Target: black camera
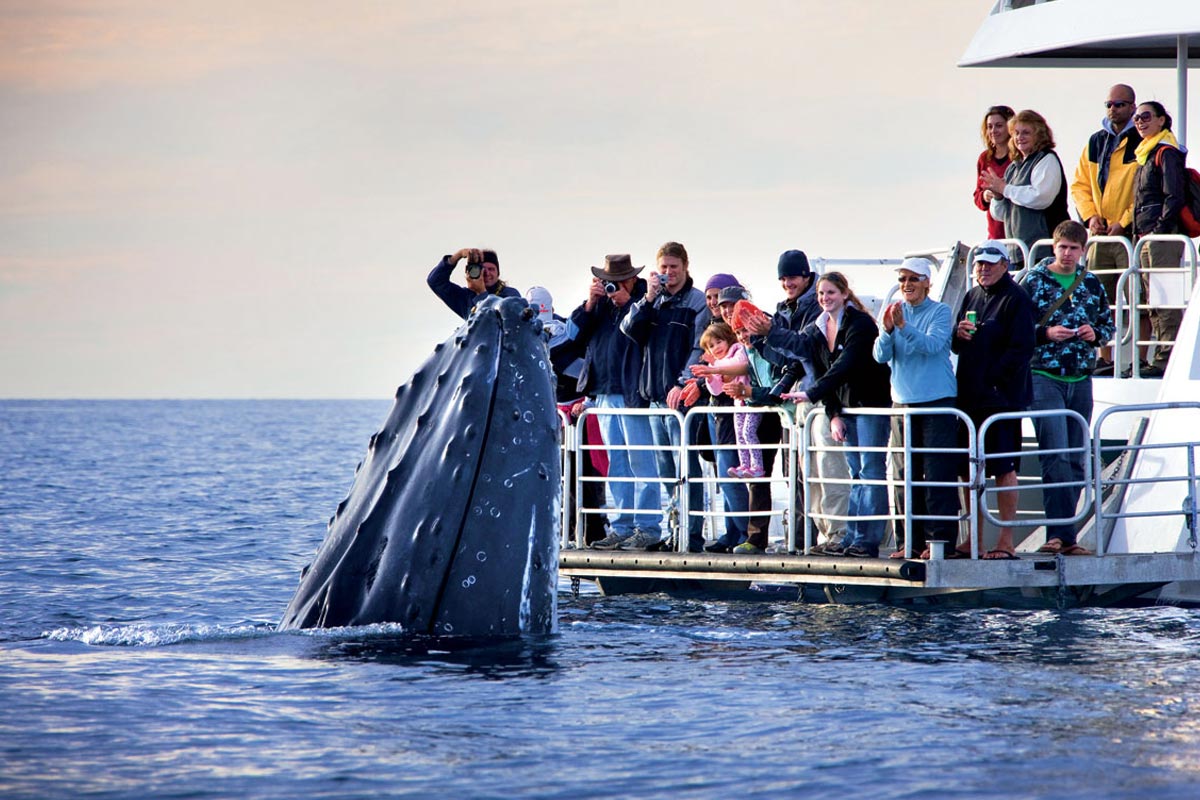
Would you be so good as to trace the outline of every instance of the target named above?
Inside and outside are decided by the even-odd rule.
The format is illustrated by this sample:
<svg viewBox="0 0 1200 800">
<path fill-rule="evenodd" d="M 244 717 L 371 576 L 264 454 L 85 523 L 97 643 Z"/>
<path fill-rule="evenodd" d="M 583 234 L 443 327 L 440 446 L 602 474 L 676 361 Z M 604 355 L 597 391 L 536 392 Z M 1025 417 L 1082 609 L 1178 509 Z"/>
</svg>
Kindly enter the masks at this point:
<svg viewBox="0 0 1200 800">
<path fill-rule="evenodd" d="M 468 263 L 466 270 L 467 278 L 474 279 L 479 279 L 482 273 L 482 264 L 477 262 L 473 263 Z"/>
<path fill-rule="evenodd" d="M 620 288 L 617 283 L 610 281 L 604 283 L 604 288 L 607 295 L 612 295 L 616 293 Z"/>
</svg>

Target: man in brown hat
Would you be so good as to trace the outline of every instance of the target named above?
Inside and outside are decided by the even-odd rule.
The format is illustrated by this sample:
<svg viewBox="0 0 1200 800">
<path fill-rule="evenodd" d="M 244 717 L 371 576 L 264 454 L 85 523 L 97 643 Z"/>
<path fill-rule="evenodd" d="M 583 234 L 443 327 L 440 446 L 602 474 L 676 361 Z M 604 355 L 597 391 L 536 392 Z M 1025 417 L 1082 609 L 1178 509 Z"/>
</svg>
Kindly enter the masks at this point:
<svg viewBox="0 0 1200 800">
<path fill-rule="evenodd" d="M 605 410 L 646 407 L 647 403 L 639 394 L 638 382 L 642 361 L 641 346 L 620 332 L 620 323 L 629 312 L 631 304 L 646 295 L 646 281 L 638 277 L 644 267 L 634 268 L 629 254 L 606 255 L 604 268 L 592 267 L 593 278 L 586 301 L 573 312 L 571 321 L 577 331 L 576 340 L 587 347 L 579 384 L 580 391 L 591 399 L 593 408 Z M 590 546 L 595 549 L 648 549 L 661 540 L 661 510 L 656 461 L 652 450 L 630 450 L 626 447 L 648 447 L 653 442 L 647 417 L 600 413 L 601 435 L 608 448 L 609 478 L 638 480 L 615 480 L 608 484 L 617 510 L 611 521 L 609 534 Z"/>
</svg>

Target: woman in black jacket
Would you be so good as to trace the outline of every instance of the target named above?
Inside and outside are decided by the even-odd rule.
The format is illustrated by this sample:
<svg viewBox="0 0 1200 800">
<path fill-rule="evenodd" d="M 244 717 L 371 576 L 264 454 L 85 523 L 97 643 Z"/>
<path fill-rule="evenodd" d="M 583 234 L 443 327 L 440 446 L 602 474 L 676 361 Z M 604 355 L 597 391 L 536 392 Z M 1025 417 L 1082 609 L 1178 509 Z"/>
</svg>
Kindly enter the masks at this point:
<svg viewBox="0 0 1200 800">
<path fill-rule="evenodd" d="M 775 327 L 768 336 L 768 342 L 812 358 L 815 381 L 809 391 L 786 395 L 796 400 L 824 403 L 834 440 L 846 444 L 845 455 L 853 483 L 849 493 L 847 533 L 840 545 L 828 545 L 821 549 L 824 554 L 876 557 L 885 531 L 888 506 L 885 451 L 890 433 L 889 416 L 852 413 L 855 408 L 890 408 L 890 367 L 875 361 L 871 352 L 879 330 L 841 273 L 830 272 L 820 276 L 816 287 L 817 299 L 823 310 L 816 320 L 797 334 Z"/>
<path fill-rule="evenodd" d="M 1172 119 L 1160 102 L 1150 101 L 1140 104 L 1132 120 L 1143 140 L 1136 150 L 1136 159 L 1139 164 L 1135 178 L 1133 231 L 1136 239 L 1149 234 L 1172 234 L 1180 232 L 1179 217 L 1185 203 L 1185 156 L 1171 130 Z M 1140 253 L 1140 268 L 1145 269 L 1180 267 L 1184 244 L 1178 241 L 1147 242 Z M 1160 342 L 1173 342 L 1177 336 L 1182 317 L 1182 310 L 1150 307 L 1148 314 L 1154 338 Z M 1140 374 L 1144 377 L 1162 376 L 1172 347 L 1159 345 L 1155 350 L 1155 356 L 1148 369 L 1143 367 Z M 1141 275 L 1144 302 L 1151 303 L 1148 275 L 1144 271 Z"/>
</svg>

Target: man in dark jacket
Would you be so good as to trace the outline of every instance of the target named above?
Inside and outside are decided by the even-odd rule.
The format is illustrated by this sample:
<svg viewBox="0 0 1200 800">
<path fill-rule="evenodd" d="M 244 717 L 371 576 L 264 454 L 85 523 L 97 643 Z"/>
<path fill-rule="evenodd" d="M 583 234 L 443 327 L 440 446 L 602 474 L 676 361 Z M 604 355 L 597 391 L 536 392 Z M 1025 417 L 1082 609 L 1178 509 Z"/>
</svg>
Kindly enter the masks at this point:
<svg viewBox="0 0 1200 800">
<path fill-rule="evenodd" d="M 521 297 L 520 292 L 499 279 L 499 267 L 498 256 L 495 251 L 472 248 L 463 248 L 451 255 L 446 255 L 427 277 L 427 285 L 459 317 L 465 319 L 477 303 L 489 294 L 505 297 Z M 451 282 L 450 278 L 454 269 L 463 258 L 467 258 L 466 275 L 466 286 L 460 286 Z"/>
<path fill-rule="evenodd" d="M 1001 242 L 985 241 L 975 249 L 974 276 L 976 284 L 965 296 L 959 309 L 951 347 L 958 354 L 957 379 L 957 406 L 970 416 L 977 431 L 992 414 L 1026 410 L 1033 400 L 1030 362 L 1035 344 L 1034 307 L 1027 293 L 1011 278 L 1006 248 Z M 997 489 L 998 518 L 1002 521 L 1015 520 L 1017 504 L 1017 455 L 1003 455 L 985 460 L 985 474 L 994 479 Z M 1021 419 L 1012 418 L 993 422 L 985 432 L 984 453 L 1017 453 L 1022 449 Z M 996 545 L 982 556 L 986 559 L 1015 559 L 1011 528 L 1001 525 Z M 982 508 L 977 529 L 983 533 Z M 968 542 L 960 552 L 970 551 Z"/>
<path fill-rule="evenodd" d="M 705 294 L 695 287 L 689 272 L 688 253 L 679 242 L 666 242 L 656 253 L 657 272 L 651 275 L 645 296 L 633 303 L 621 323 L 621 330 L 640 346 L 643 355 L 638 387 L 640 395 L 653 409 L 668 409 L 668 395 L 679 392 L 691 373 L 686 369 L 700 360 L 699 340 L 704 328 L 699 325 L 707 318 Z M 680 442 L 679 425 L 667 416 L 651 416 L 649 420 L 654 445 L 678 449 Z M 674 482 L 678 468 L 674 452 L 665 449 L 656 451 L 659 475 L 665 482 Z M 702 517 L 693 515 L 688 524 L 690 550 L 697 551 L 703 546 Z M 703 485 L 692 482 L 688 503 L 697 510 L 703 505 Z"/>
<path fill-rule="evenodd" d="M 647 406 L 638 391 L 638 379 L 642 362 L 641 350 L 633 340 L 620 332 L 620 325 L 632 305 L 646 294 L 646 282 L 637 277 L 643 268 L 633 268 L 630 255 L 606 255 L 604 268 L 592 267 L 593 279 L 587 300 L 572 313 L 571 322 L 577 332 L 575 340 L 587 346 L 579 386 L 582 393 L 594 399 L 594 408 L 614 410 Z M 659 543 L 661 508 L 656 462 L 652 450 L 631 450 L 626 447 L 646 447 L 653 443 L 648 420 L 645 416 L 600 414 L 601 434 L 608 449 L 609 478 L 638 480 L 615 480 L 608 484 L 617 510 L 608 535 L 590 546 L 596 549 L 646 549 Z"/>
<path fill-rule="evenodd" d="M 779 258 L 776 271 L 786 298 L 777 305 L 771 327 L 797 334 L 818 317 L 822 310 L 817 302 L 815 287 L 816 279 L 805 253 L 800 250 L 787 250 Z M 848 512 L 849 484 L 829 483 L 814 483 L 809 488 L 808 506 L 819 512 L 813 521 L 826 544 L 839 542 L 845 535 L 845 522 L 841 520 Z M 795 353 L 756 340 L 755 344 L 766 360 L 777 366 L 780 391 L 788 391 L 797 380 L 802 391 L 812 387 L 811 366 L 807 355 Z M 817 414 L 810 435 L 812 443 L 823 447 L 814 458 L 815 470 L 821 478 L 850 480 L 846 459 L 836 449 L 837 443 L 833 441 L 828 417 Z M 807 508 L 803 497 L 804 481 L 797 479 L 797 509 Z M 813 406 L 812 402 L 797 406 L 797 420 L 802 422 Z"/>
</svg>

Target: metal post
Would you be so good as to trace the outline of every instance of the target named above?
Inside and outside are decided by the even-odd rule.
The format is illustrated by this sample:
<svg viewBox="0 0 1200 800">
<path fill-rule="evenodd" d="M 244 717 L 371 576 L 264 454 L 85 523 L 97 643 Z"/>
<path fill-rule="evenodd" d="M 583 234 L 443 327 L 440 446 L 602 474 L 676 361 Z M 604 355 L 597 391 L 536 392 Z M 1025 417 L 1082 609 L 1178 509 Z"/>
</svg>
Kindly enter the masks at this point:
<svg viewBox="0 0 1200 800">
<path fill-rule="evenodd" d="M 1182 34 L 1177 36 L 1177 85 L 1178 91 L 1176 123 L 1176 135 L 1180 144 L 1186 147 L 1187 141 L 1187 120 L 1188 82 L 1188 35 Z"/>
</svg>

